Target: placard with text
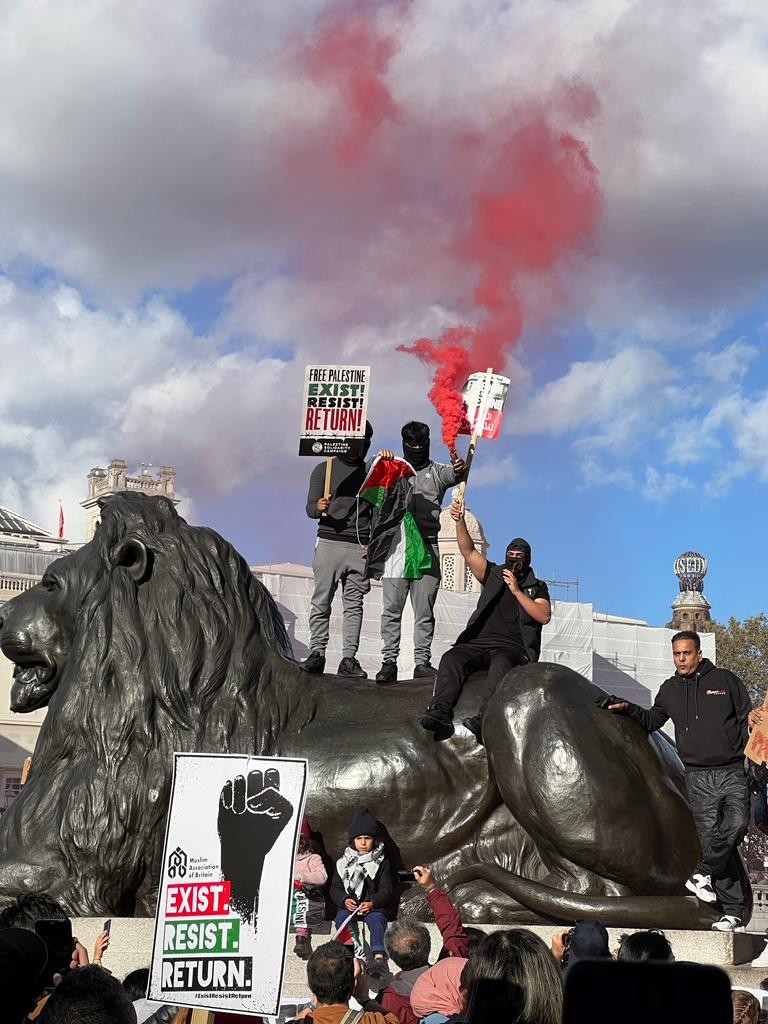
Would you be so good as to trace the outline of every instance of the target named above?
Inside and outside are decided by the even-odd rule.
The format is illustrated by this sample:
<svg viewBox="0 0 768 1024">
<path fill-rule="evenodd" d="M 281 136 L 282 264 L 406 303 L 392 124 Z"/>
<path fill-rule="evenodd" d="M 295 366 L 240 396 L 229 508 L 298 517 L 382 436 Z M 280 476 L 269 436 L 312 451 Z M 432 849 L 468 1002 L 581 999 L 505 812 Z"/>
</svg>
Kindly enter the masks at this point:
<svg viewBox="0 0 768 1024">
<path fill-rule="evenodd" d="M 499 434 L 503 410 L 510 384 L 510 378 L 497 374 L 478 373 L 471 375 L 464 386 L 462 394 L 464 401 L 466 420 L 458 432 L 464 434 L 475 434 L 486 439 L 496 439 Z"/>
<path fill-rule="evenodd" d="M 148 997 L 181 1006 L 273 1016 L 278 1013 L 291 901 L 295 849 L 303 811 L 308 768 L 305 760 L 232 755 L 174 754 L 174 773 L 166 834 Z"/>
<path fill-rule="evenodd" d="M 323 456 L 360 455 L 363 449 L 370 382 L 370 366 L 306 366 L 300 435 L 299 455 Z"/>
</svg>

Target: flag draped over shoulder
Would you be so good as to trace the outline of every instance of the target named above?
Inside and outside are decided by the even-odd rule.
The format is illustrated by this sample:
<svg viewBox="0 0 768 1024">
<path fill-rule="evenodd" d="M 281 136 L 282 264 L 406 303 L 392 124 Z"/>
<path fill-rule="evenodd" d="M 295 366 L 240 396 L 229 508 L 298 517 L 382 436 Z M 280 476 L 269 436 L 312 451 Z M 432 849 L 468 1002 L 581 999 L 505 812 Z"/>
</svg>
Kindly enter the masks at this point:
<svg viewBox="0 0 768 1024">
<path fill-rule="evenodd" d="M 359 496 L 375 507 L 367 556 L 367 575 L 376 579 L 393 578 L 420 579 L 432 565 L 431 554 L 408 507 L 409 500 L 413 484 L 414 470 L 408 462 L 400 458 L 384 459 L 376 457 L 359 491 Z"/>
</svg>

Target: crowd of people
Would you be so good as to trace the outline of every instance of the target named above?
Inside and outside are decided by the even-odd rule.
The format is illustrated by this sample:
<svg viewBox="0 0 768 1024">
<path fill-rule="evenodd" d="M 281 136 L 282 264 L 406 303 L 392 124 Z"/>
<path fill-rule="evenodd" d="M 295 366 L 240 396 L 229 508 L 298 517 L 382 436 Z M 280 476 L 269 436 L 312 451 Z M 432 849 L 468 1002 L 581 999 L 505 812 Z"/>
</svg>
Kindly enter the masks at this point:
<svg viewBox="0 0 768 1024">
<path fill-rule="evenodd" d="M 573 927 L 554 930 L 549 944 L 528 928 L 501 928 L 487 932 L 463 925 L 460 911 L 427 865 L 413 868 L 439 930 L 442 942 L 434 958 L 429 930 L 423 923 L 395 919 L 384 925 L 380 950 L 377 926 L 370 927 L 375 907 L 359 909 L 374 899 L 358 900 L 359 921 L 368 925 L 369 943 L 359 930 L 353 939 L 345 918 L 332 941 L 322 941 L 306 961 L 306 1004 L 290 1020 L 313 1024 L 477 1024 L 502 1020 L 517 1024 L 559 1024 L 563 1022 L 644 1021 L 663 1023 L 695 1018 L 713 1024 L 755 1024 L 766 1019 L 761 1006 L 768 997 L 768 978 L 756 989 L 731 988 L 727 977 L 719 968 L 676 962 L 672 945 L 662 931 L 652 929 L 622 934 L 613 950 L 607 929 L 597 921 L 578 921 Z M 51 958 L 56 955 L 36 930 L 40 922 L 71 924 L 56 900 L 43 894 L 25 896 L 0 912 L 0 1019 L 6 1024 L 179 1024 L 183 1008 L 147 1001 L 148 968 L 133 971 L 120 981 L 118 964 L 107 970 L 102 959 L 110 944 L 107 931 L 97 937 L 92 957 L 72 935 L 69 962 L 52 971 Z M 334 877 L 345 891 L 372 898 L 377 888 L 344 878 L 340 857 Z M 249 1018 L 216 1012 L 215 1024 L 241 1024 Z M 381 838 L 374 831 L 372 848 L 361 854 L 365 858 L 381 846 Z M 387 856 L 377 853 L 378 868 L 367 881 L 386 868 Z M 373 831 L 363 812 L 355 820 Z M 353 836 L 349 848 L 360 854 L 360 846 Z M 624 1001 L 619 1015 L 612 1000 Z"/>
</svg>

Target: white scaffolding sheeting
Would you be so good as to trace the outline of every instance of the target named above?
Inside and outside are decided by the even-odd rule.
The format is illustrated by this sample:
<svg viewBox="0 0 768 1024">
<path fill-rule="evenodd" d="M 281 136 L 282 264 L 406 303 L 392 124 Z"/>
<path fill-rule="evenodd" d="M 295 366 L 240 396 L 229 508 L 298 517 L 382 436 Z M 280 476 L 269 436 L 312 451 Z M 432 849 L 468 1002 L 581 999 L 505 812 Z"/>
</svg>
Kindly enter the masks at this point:
<svg viewBox="0 0 768 1024">
<path fill-rule="evenodd" d="M 541 660 L 567 665 L 607 691 L 650 707 L 660 684 L 674 672 L 670 643 L 673 631 L 594 612 L 590 603 L 554 601 L 552 620 L 543 630 Z M 308 653 L 309 630 L 308 621 L 313 582 L 310 569 L 293 565 L 291 573 L 258 571 L 258 576 L 276 599 L 285 620 L 296 658 L 302 660 Z M 457 593 L 440 589 L 435 608 L 436 622 L 431 661 L 436 665 L 463 629 L 477 603 L 478 593 Z M 364 605 L 364 615 L 358 659 L 372 678 L 381 663 L 380 621 L 382 598 L 381 584 L 374 582 Z M 401 647 L 398 663 L 400 678 L 408 678 L 413 672 L 413 613 L 408 601 L 403 612 Z M 335 672 L 341 657 L 341 594 L 339 590 L 334 601 L 330 623 L 330 640 L 326 654 L 328 672 Z M 702 648 L 706 657 L 715 660 L 715 639 L 713 634 L 701 634 Z"/>
<path fill-rule="evenodd" d="M 565 664 L 592 679 L 592 605 L 554 601 L 552 622 L 543 631 L 542 659 Z M 296 658 L 300 660 L 307 656 L 309 639 L 309 610 L 313 585 L 311 576 L 288 575 L 279 573 L 259 572 L 258 576 L 276 600 L 285 620 Z M 477 603 L 478 593 L 455 593 L 441 588 L 435 606 L 435 634 L 432 649 L 432 662 L 436 665 L 464 628 Z M 381 584 L 374 583 L 364 603 L 364 615 L 358 659 L 371 677 L 381 665 L 380 623 L 382 600 Z M 330 640 L 326 654 L 327 670 L 334 672 L 341 657 L 342 604 L 340 590 L 333 603 L 330 624 Z M 409 601 L 404 608 L 402 623 L 401 652 L 398 662 L 400 677 L 409 677 L 413 668 L 413 614 Z"/>
<path fill-rule="evenodd" d="M 555 601 L 552 604 L 552 617 L 550 623 L 543 628 L 541 660 L 565 664 L 589 679 L 593 679 L 593 629 L 591 604 L 571 602 Z"/>
</svg>

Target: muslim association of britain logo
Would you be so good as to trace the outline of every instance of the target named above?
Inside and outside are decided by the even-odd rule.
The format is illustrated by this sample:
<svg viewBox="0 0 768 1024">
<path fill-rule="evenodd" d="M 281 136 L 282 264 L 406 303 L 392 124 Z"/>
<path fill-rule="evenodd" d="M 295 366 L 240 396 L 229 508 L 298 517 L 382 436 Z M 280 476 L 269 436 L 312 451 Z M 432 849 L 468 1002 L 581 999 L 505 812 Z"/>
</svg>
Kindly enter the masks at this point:
<svg viewBox="0 0 768 1024">
<path fill-rule="evenodd" d="M 689 551 L 679 555 L 674 564 L 674 571 L 679 581 L 681 591 L 701 591 L 703 586 L 703 580 L 706 575 L 708 566 L 706 558 L 700 553 L 693 551 Z"/>
<path fill-rule="evenodd" d="M 187 873 L 188 858 L 185 852 L 181 847 L 177 847 L 174 851 L 171 852 L 168 858 L 168 878 L 184 878 Z"/>
</svg>

